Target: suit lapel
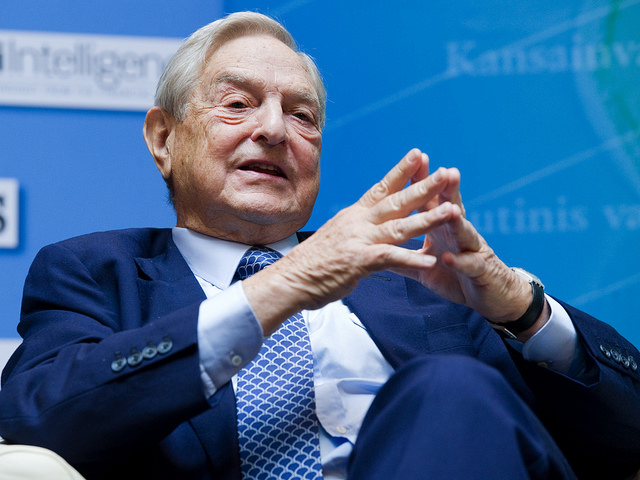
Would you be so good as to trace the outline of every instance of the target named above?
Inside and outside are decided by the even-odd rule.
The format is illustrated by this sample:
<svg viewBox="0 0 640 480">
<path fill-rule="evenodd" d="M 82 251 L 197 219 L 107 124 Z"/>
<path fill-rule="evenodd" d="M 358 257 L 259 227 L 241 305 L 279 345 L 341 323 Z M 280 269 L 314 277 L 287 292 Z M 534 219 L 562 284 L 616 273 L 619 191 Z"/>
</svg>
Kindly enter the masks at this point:
<svg viewBox="0 0 640 480">
<path fill-rule="evenodd" d="M 344 299 L 345 304 L 357 315 L 386 359 L 395 368 L 417 356 L 429 353 L 457 353 L 471 355 L 476 353 L 468 321 L 472 313 L 469 309 L 448 302 L 416 282 L 386 271 L 361 280 L 357 288 Z"/>
<path fill-rule="evenodd" d="M 198 282 L 173 241 L 171 235 L 171 230 L 166 230 L 165 234 L 156 241 L 157 247 L 154 251 L 155 255 L 148 257 L 139 257 L 135 259 L 138 270 L 138 286 L 141 303 L 146 310 L 143 314 L 143 318 L 152 318 L 178 310 L 183 307 L 203 301 L 206 297 Z"/>
<path fill-rule="evenodd" d="M 412 280 L 387 272 L 383 272 L 362 280 L 357 288 L 343 301 L 366 327 L 371 337 L 389 363 L 396 368 L 418 355 L 433 354 L 460 354 L 474 357 L 500 371 L 513 387 L 528 404 L 535 405 L 534 397 L 511 359 L 504 343 L 481 316 L 464 306 L 451 303 Z"/>
<path fill-rule="evenodd" d="M 141 302 L 147 310 L 145 318 L 154 318 L 158 315 L 167 314 L 191 304 L 201 302 L 207 298 L 198 282 L 172 239 L 171 230 L 167 230 L 167 236 L 158 242 L 157 254 L 147 258 L 140 257 L 135 259 L 138 269 L 138 287 L 141 299 L 148 299 Z M 216 474 L 216 478 L 232 480 L 241 478 L 238 455 L 235 408 L 235 400 L 232 387 L 228 384 L 218 391 L 210 400 L 211 408 L 193 418 L 188 422 L 206 453 L 210 470 Z"/>
<path fill-rule="evenodd" d="M 418 352 L 424 351 L 428 344 L 424 328 L 424 320 L 422 316 L 406 308 L 407 292 L 403 278 L 389 272 L 382 272 L 361 280 L 355 290 L 344 299 L 344 303 L 357 315 L 384 356 L 395 369 Z"/>
<path fill-rule="evenodd" d="M 215 478 L 221 480 L 241 480 L 241 472 L 238 441 L 235 395 L 229 382 L 217 392 L 210 401 L 213 407 L 189 421 L 206 452 L 211 471 L 215 473 Z"/>
</svg>

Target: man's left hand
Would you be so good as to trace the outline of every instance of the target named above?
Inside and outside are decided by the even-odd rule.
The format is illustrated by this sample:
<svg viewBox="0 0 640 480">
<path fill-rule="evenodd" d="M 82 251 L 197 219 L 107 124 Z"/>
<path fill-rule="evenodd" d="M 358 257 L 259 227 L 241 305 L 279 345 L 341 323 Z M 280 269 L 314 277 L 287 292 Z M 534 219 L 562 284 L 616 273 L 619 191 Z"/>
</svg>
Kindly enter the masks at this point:
<svg viewBox="0 0 640 480">
<path fill-rule="evenodd" d="M 493 322 L 504 323 L 518 319 L 527 310 L 532 299 L 532 288 L 526 281 L 515 274 L 500 260 L 475 228 L 465 217 L 465 212 L 460 193 L 460 172 L 454 168 L 449 169 L 439 169 L 433 177 L 442 185 L 440 194 L 430 199 L 425 204 L 421 211 L 428 211 L 448 202 L 451 204 L 451 214 L 448 222 L 437 226 L 425 233 L 425 239 L 422 251 L 426 254 L 435 256 L 438 260 L 433 267 L 426 269 L 396 269 L 397 272 L 415 279 L 442 296 L 454 302 L 467 305 Z M 427 158 L 421 176 L 412 178 L 412 183 L 418 182 L 429 175 Z M 539 324 L 544 324 L 547 320 L 542 318 Z"/>
</svg>

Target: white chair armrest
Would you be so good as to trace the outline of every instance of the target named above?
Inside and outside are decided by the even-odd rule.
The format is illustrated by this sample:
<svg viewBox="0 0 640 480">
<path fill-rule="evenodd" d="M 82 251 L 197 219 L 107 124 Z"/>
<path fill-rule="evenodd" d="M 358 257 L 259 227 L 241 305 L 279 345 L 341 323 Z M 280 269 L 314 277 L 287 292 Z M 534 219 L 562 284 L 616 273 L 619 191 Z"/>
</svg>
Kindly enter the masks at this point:
<svg viewBox="0 0 640 480">
<path fill-rule="evenodd" d="M 5 480 L 85 480 L 79 473 L 57 454 L 47 449 L 33 446 L 8 444 L 0 439 L 0 479 Z"/>
</svg>

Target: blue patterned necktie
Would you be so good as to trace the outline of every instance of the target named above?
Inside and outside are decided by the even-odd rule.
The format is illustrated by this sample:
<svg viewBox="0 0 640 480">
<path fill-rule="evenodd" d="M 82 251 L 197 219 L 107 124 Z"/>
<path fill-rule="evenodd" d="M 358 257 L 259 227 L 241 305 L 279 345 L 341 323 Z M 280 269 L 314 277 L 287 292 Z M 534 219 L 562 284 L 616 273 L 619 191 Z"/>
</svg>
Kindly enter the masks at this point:
<svg viewBox="0 0 640 480">
<path fill-rule="evenodd" d="M 245 480 L 304 479 L 322 479 L 317 420 L 315 413 L 313 374 L 313 361 L 308 333 L 302 314 L 296 314 L 284 322 L 279 329 L 266 339 L 257 357 L 238 373 L 236 397 L 239 441 L 242 473 Z M 281 257 L 279 253 L 266 247 L 253 247 L 245 253 L 239 264 L 235 278 L 242 280 L 273 263 Z"/>
</svg>

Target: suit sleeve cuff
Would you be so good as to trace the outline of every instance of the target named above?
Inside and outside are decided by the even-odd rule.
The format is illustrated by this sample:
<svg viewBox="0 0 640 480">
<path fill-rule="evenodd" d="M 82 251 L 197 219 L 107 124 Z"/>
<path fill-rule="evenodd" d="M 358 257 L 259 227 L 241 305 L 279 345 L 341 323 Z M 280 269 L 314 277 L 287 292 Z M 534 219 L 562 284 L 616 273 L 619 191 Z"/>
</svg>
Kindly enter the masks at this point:
<svg viewBox="0 0 640 480">
<path fill-rule="evenodd" d="M 563 374 L 570 375 L 576 356 L 584 353 L 578 349 L 578 340 L 575 328 L 566 310 L 557 302 L 553 298 L 546 296 L 547 301 L 551 309 L 551 315 L 549 321 L 532 337 L 522 345 L 522 354 L 525 359 Z"/>
</svg>

